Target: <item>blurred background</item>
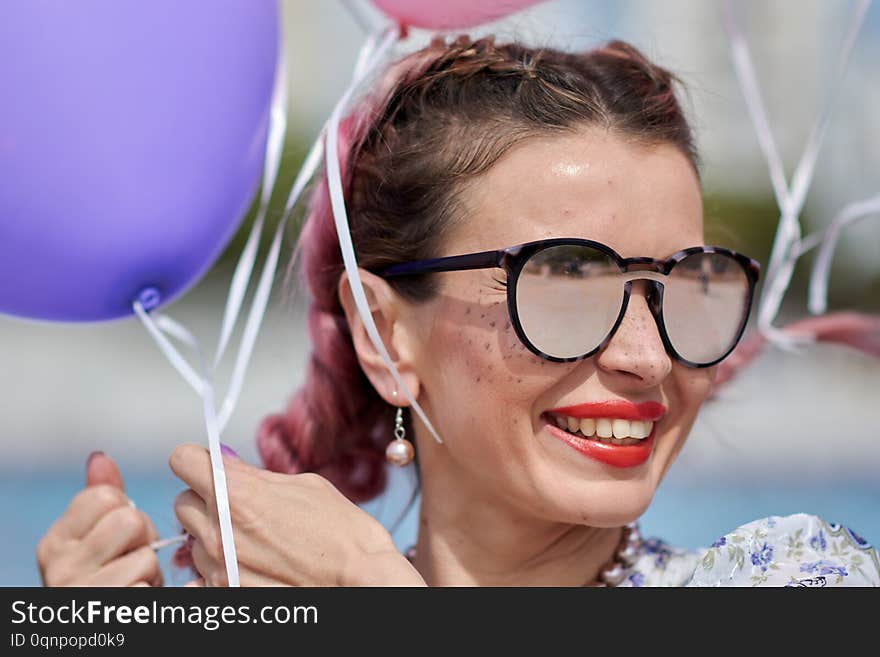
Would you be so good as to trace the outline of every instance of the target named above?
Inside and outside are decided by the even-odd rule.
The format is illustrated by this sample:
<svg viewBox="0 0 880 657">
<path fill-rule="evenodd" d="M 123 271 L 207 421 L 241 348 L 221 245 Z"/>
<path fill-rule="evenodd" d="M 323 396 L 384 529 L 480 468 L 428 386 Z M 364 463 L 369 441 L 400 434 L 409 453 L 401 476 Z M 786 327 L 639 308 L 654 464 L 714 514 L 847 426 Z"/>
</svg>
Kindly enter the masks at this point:
<svg viewBox="0 0 880 657">
<path fill-rule="evenodd" d="M 177 533 L 171 503 L 183 486 L 169 474 L 166 456 L 179 442 L 205 442 L 200 403 L 165 360 L 135 319 L 91 325 L 57 325 L 0 317 L 0 514 L 7 531 L 0 541 L 0 585 L 39 585 L 34 553 L 36 542 L 83 484 L 85 458 L 98 448 L 120 461 L 131 497 L 154 518 L 163 537 Z M 703 546 L 737 526 L 764 515 L 808 512 L 848 525 L 876 545 L 880 537 L 880 363 L 842 346 L 816 345 L 797 355 L 771 348 L 703 410 L 684 449 L 642 522 L 644 532 L 683 546 Z M 552 0 L 498 23 L 468 31 L 570 49 L 584 49 L 615 37 L 628 40 L 681 77 L 703 162 L 708 241 L 746 252 L 767 266 L 778 215 L 765 166 L 730 61 L 719 0 Z M 750 0 L 737 3 L 753 54 L 773 130 L 790 176 L 828 89 L 853 2 L 841 0 Z M 276 221 L 302 158 L 347 82 L 365 32 L 341 0 L 284 0 L 290 91 L 290 127 L 271 218 Z M 870 11 L 845 80 L 841 82 L 834 115 L 802 221 L 806 233 L 821 229 L 844 204 L 880 193 L 880 5 Z M 308 351 L 303 294 L 283 287 L 280 273 L 239 406 L 223 438 L 247 460 L 258 463 L 253 437 L 260 418 L 281 408 L 300 381 Z M 880 313 L 880 216 L 851 227 L 838 244 L 830 285 L 829 310 L 850 309 Z M 222 258 L 195 288 L 165 310 L 210 346 L 216 341 L 231 271 L 251 224 L 253 210 Z M 389 493 L 366 507 L 390 527 L 403 513 L 413 483 L 411 471 L 394 472 Z M 805 290 L 813 253 L 801 258 L 777 323 L 807 316 Z M 395 538 L 402 549 L 411 543 L 415 530 L 415 508 L 396 524 Z M 401 48 L 414 49 L 427 42 L 428 34 L 415 30 Z M 367 3 L 353 1 L 364 21 L 379 20 Z M 183 575 L 166 568 L 167 583 L 183 583 Z"/>
</svg>

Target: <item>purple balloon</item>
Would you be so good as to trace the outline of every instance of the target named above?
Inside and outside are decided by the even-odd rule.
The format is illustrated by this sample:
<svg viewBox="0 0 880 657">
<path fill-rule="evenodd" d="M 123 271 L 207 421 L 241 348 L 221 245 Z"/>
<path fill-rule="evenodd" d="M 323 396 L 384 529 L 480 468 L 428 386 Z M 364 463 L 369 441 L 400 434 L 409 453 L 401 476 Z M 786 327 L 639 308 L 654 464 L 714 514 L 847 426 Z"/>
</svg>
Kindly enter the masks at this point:
<svg viewBox="0 0 880 657">
<path fill-rule="evenodd" d="M 99 321 L 131 315 L 134 298 L 152 296 L 152 305 L 166 304 L 187 290 L 205 273 L 231 239 L 249 207 L 261 176 L 279 39 L 279 14 L 276 0 L 13 0 L 0 3 L 0 276 L 0 312 L 31 318 L 58 321 Z"/>
</svg>

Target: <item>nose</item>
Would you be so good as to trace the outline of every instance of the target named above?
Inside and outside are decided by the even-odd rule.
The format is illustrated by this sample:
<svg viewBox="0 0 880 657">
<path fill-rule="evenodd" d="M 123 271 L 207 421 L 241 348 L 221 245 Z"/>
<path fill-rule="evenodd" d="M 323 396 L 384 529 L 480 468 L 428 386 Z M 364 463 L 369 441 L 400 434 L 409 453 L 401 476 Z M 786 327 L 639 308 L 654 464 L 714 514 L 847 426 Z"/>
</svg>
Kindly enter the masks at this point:
<svg viewBox="0 0 880 657">
<path fill-rule="evenodd" d="M 625 314 L 611 339 L 597 354 L 595 358 L 596 366 L 610 375 L 620 378 L 625 384 L 646 388 L 659 385 L 670 374 L 672 367 L 672 360 L 666 350 L 661 338 L 657 324 L 650 310 L 647 296 L 649 281 L 643 280 L 633 280 L 628 303 Z"/>
</svg>

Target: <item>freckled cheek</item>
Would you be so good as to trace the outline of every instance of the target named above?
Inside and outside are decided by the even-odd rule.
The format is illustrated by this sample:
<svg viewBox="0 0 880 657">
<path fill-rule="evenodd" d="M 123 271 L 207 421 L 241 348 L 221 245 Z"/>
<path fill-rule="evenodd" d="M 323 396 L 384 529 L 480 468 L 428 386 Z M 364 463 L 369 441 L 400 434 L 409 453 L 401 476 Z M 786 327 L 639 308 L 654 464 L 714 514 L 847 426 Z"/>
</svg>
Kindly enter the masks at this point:
<svg viewBox="0 0 880 657">
<path fill-rule="evenodd" d="M 500 363 L 503 358 L 502 352 L 506 350 L 505 346 L 499 344 L 492 334 L 472 326 L 451 327 L 442 358 L 446 364 L 447 370 L 457 372 L 458 382 L 467 385 L 478 384 L 483 387 L 492 386 L 497 380 L 501 370 Z"/>
<path fill-rule="evenodd" d="M 514 367 L 517 362 L 522 361 L 534 366 L 543 365 L 544 361 L 530 352 L 518 338 L 512 326 L 505 303 L 494 303 L 490 305 L 473 304 L 463 313 L 440 314 L 448 319 L 435 324 L 429 351 L 434 366 L 443 370 L 443 387 L 459 390 L 478 386 L 482 394 L 505 397 L 508 401 L 532 399 L 536 393 L 524 389 L 525 376 L 532 368 Z"/>
</svg>

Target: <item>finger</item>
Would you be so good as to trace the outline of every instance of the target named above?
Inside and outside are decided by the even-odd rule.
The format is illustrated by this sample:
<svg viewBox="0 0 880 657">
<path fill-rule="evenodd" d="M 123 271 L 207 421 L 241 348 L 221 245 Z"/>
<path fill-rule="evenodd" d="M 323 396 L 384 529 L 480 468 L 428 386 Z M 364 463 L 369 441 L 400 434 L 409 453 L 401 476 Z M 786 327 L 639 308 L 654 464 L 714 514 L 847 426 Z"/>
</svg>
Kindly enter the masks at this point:
<svg viewBox="0 0 880 657">
<path fill-rule="evenodd" d="M 193 564 L 205 582 L 206 586 L 217 587 L 224 587 L 228 586 L 228 579 L 225 566 L 213 558 L 207 551 L 204 546 L 200 541 L 196 540 L 193 544 L 192 549 Z"/>
<path fill-rule="evenodd" d="M 190 534 L 193 541 L 200 541 L 208 550 L 211 554 L 218 558 L 222 555 L 222 542 L 219 527 L 214 518 L 213 510 L 209 510 L 204 500 L 192 489 L 187 489 L 178 495 L 174 503 L 174 509 L 176 516 L 186 532 Z"/>
<path fill-rule="evenodd" d="M 186 587 L 204 587 L 206 586 L 204 578 L 200 577 L 191 581 L 184 585 Z"/>
<path fill-rule="evenodd" d="M 205 547 L 197 540 L 192 547 L 193 564 L 202 577 L 203 585 L 209 587 L 228 587 L 228 575 L 225 565 L 225 561 L 216 559 L 206 551 Z M 255 572 L 239 562 L 240 585 L 246 587 L 258 587 L 285 586 L 285 584 L 260 573 Z"/>
<path fill-rule="evenodd" d="M 147 535 L 149 544 L 157 541 L 160 537 L 155 525 L 150 517 L 143 511 L 138 510 L 139 515 L 140 514 L 147 529 Z"/>
<path fill-rule="evenodd" d="M 195 491 L 206 501 L 214 500 L 213 481 L 213 473 L 208 450 L 200 446 L 190 443 L 178 446 L 174 449 L 169 458 L 169 465 L 174 474 Z"/>
<path fill-rule="evenodd" d="M 213 502 L 214 498 L 213 469 L 209 451 L 204 447 L 191 443 L 187 443 L 178 446 L 172 452 L 169 458 L 169 465 L 176 476 L 193 489 L 207 502 Z M 263 476 L 267 471 L 250 465 L 239 457 L 231 455 L 228 447 L 224 452 L 223 463 L 227 478 L 247 472 L 257 476 Z"/>
<path fill-rule="evenodd" d="M 113 560 L 102 567 L 88 579 L 88 586 L 131 586 L 138 582 L 158 582 L 161 586 L 161 570 L 158 560 L 154 551 L 148 547 L 142 547 Z"/>
<path fill-rule="evenodd" d="M 150 532 L 143 513 L 126 505 L 116 509 L 105 515 L 83 539 L 77 548 L 82 554 L 83 560 L 88 563 L 100 566 L 125 553 L 150 543 Z"/>
<path fill-rule="evenodd" d="M 83 537 L 94 528 L 98 521 L 114 509 L 129 506 L 129 500 L 123 491 L 113 486 L 101 484 L 85 488 L 75 496 L 64 513 L 49 530 L 63 537 L 79 539 Z"/>
<path fill-rule="evenodd" d="M 140 581 L 135 583 L 131 586 L 136 587 L 150 587 L 152 586 L 148 583 L 143 581 Z"/>
<path fill-rule="evenodd" d="M 120 471 L 114 460 L 99 450 L 90 454 L 87 460 L 86 469 L 86 486 L 103 485 L 110 485 L 124 491 L 124 482 Z"/>
</svg>

